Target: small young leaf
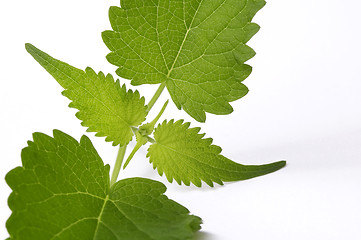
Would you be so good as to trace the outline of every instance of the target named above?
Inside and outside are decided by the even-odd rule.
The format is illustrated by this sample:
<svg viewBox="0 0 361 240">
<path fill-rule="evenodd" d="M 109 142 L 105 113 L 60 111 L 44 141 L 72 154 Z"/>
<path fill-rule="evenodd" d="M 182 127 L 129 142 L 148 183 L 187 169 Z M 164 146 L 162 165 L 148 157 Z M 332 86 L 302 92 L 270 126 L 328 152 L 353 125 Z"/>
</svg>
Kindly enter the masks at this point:
<svg viewBox="0 0 361 240">
<path fill-rule="evenodd" d="M 124 145 L 128 143 L 132 138 L 133 134 L 131 127 L 140 125 L 144 121 L 147 114 L 144 98 L 140 96 L 138 91 L 126 90 L 125 84 L 121 87 L 118 79 L 115 83 L 113 77 L 109 74 L 105 76 L 102 72 L 96 73 L 89 67 L 84 71 L 78 69 L 58 60 L 53 58 L 30 44 L 26 44 L 26 49 L 57 81 L 65 90 L 62 94 L 72 101 L 69 106 L 80 110 L 76 115 L 82 121 L 82 125 L 88 127 L 87 132 L 97 132 L 96 136 L 106 136 L 106 141 L 113 142 L 114 146 L 119 144 Z"/>
<path fill-rule="evenodd" d="M 121 77 L 132 80 L 132 85 L 147 84 L 153 84 L 165 82 L 168 90 L 174 102 L 179 109 L 183 109 L 195 119 L 202 122 L 206 119 L 205 112 L 216 114 L 230 114 L 233 110 L 229 102 L 234 101 L 244 96 L 248 91 L 247 87 L 241 83 L 251 72 L 251 66 L 243 64 L 255 55 L 254 51 L 246 45 L 250 38 L 259 30 L 259 26 L 251 21 L 254 16 L 265 4 L 265 0 L 196 0 L 186 1 L 166 0 L 162 1 L 128 0 L 123 0 L 120 7 L 110 7 L 109 16 L 113 31 L 103 31 L 103 40 L 111 52 L 107 57 L 109 62 L 119 67 L 116 73 Z"/>
<path fill-rule="evenodd" d="M 22 154 L 23 167 L 18 167 L 9 172 L 6 177 L 6 181 L 13 191 L 8 199 L 9 207 L 13 211 L 6 225 L 11 239 L 21 240 L 70 239 L 86 240 L 90 239 L 129 240 L 166 240 L 173 239 L 177 240 L 192 239 L 193 232 L 199 230 L 201 221 L 198 217 L 190 215 L 188 210 L 174 201 L 170 200 L 163 194 L 166 188 L 162 183 L 147 179 L 139 178 L 124 179 L 109 187 L 109 166 L 104 164 L 90 141 L 86 136 L 82 137 L 80 143 L 65 133 L 55 130 L 53 138 L 41 133 L 34 133 L 34 142 L 29 142 L 29 146 L 23 149 Z"/>
<path fill-rule="evenodd" d="M 157 168 L 160 175 L 164 172 L 169 182 L 175 179 L 180 185 L 182 181 L 186 185 L 190 185 L 191 182 L 200 188 L 202 180 L 212 187 L 214 182 L 222 185 L 224 181 L 232 181 L 243 180 L 267 174 L 275 171 L 285 166 L 286 161 L 281 161 L 263 165 L 241 165 L 221 155 L 221 147 L 212 144 L 212 138 L 203 138 L 205 134 L 198 134 L 201 128 L 189 128 L 190 123 L 186 123 L 182 124 L 183 120 L 175 121 L 171 120 L 170 122 L 165 121 L 156 128 L 154 134 L 155 142 L 149 147 L 147 155 L 154 168 Z"/>
</svg>

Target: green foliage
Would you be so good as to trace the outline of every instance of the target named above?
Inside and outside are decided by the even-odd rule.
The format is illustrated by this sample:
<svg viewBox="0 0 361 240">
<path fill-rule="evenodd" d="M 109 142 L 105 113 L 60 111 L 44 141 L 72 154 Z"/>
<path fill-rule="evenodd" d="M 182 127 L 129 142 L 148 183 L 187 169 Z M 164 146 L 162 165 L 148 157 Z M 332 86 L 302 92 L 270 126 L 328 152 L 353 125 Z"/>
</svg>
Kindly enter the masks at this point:
<svg viewBox="0 0 361 240">
<path fill-rule="evenodd" d="M 251 72 L 251 67 L 243 63 L 255 55 L 254 51 L 245 44 L 259 30 L 259 26 L 251 21 L 257 11 L 265 5 L 264 0 L 214 0 L 210 1 L 198 0 L 176 1 L 172 0 L 164 1 L 159 0 L 143 1 L 121 0 L 122 7 L 110 7 L 109 16 L 113 31 L 103 31 L 103 39 L 105 43 L 112 52 L 107 57 L 109 62 L 119 67 L 116 73 L 122 77 L 131 80 L 133 85 L 146 84 L 154 84 L 165 82 L 168 90 L 174 102 L 178 108 L 182 108 L 196 120 L 202 122 L 206 119 L 205 112 L 217 114 L 230 114 L 233 110 L 229 103 L 242 97 L 248 92 L 247 87 L 241 83 Z"/>
<path fill-rule="evenodd" d="M 126 90 L 125 84 L 121 87 L 118 79 L 115 83 L 113 77 L 109 74 L 105 76 L 101 71 L 97 75 L 90 67 L 86 68 L 85 72 L 53 58 L 30 44 L 26 44 L 26 49 L 57 81 L 65 90 L 62 94 L 73 101 L 68 106 L 80 110 L 76 115 L 82 121 L 82 125 L 88 127 L 87 131 L 92 132 L 97 132 L 96 136 L 105 136 L 107 141 L 112 141 L 114 146 L 119 144 L 124 145 L 128 144 L 133 135 L 132 127 L 140 125 L 144 121 L 147 114 L 144 98 L 140 96 L 138 91 Z"/>
<path fill-rule="evenodd" d="M 146 106 L 138 91 L 128 90 L 110 75 L 87 68 L 83 71 L 53 58 L 30 44 L 26 44 L 26 49 L 42 67 L 51 74 L 64 89 L 63 95 L 71 100 L 69 107 L 79 109 L 76 115 L 89 132 L 96 132 L 95 136 L 103 136 L 107 142 L 120 146 L 110 181 L 109 166 L 104 164 L 88 138 L 84 135 L 79 142 L 62 132 L 55 129 L 53 138 L 41 133 L 34 133 L 34 139 L 22 152 L 22 167 L 18 167 L 7 173 L 6 180 L 13 191 L 8 200 L 12 214 L 6 225 L 11 239 L 18 240 L 49 239 L 170 240 L 180 240 L 193 239 L 194 232 L 200 229 L 201 219 L 190 214 L 187 209 L 163 195 L 166 189 L 162 183 L 142 178 L 134 178 L 117 181 L 120 169 L 127 166 L 137 151 L 145 144 L 151 143 L 147 155 L 161 176 L 164 172 L 170 183 L 174 179 L 180 184 L 201 186 L 202 180 L 210 186 L 224 182 L 248 179 L 273 172 L 285 166 L 285 161 L 256 166 L 239 164 L 221 155 L 221 147 L 212 144 L 212 139 L 199 134 L 200 128 L 189 128 L 190 124 L 182 121 L 166 120 L 154 128 L 167 106 L 168 100 L 153 120 L 145 123 L 146 117 L 166 86 L 173 101 L 178 108 L 182 108 L 197 121 L 205 122 L 207 112 L 215 114 L 230 114 L 233 110 L 229 103 L 243 97 L 249 90 L 241 83 L 251 72 L 251 67 L 244 63 L 256 53 L 245 44 L 259 30 L 259 26 L 251 22 L 254 16 L 266 3 L 262 0 L 121 0 L 121 7 L 111 7 L 109 13 L 112 30 L 103 32 L 103 40 L 111 51 L 107 57 L 110 63 L 118 66 L 117 75 L 130 80 L 133 85 L 148 84 L 161 84 Z M 136 143 L 123 164 L 127 146 L 135 134 Z"/>
<path fill-rule="evenodd" d="M 13 212 L 7 223 L 7 227 L 12 239 L 23 240 L 64 239 L 123 239 L 146 240 L 191 239 L 193 232 L 200 228 L 200 218 L 190 215 L 187 209 L 163 195 L 166 189 L 162 183 L 142 178 L 132 178 L 122 180 L 109 187 L 109 166 L 104 164 L 90 141 L 86 136 L 82 137 L 80 143 L 65 133 L 55 130 L 53 138 L 41 133 L 34 133 L 34 142 L 29 142 L 29 146 L 23 149 L 22 154 L 23 167 L 16 168 L 7 174 L 6 180 L 13 191 L 9 198 L 9 206 Z"/>
<path fill-rule="evenodd" d="M 243 180 L 259 176 L 276 171 L 285 165 L 285 161 L 281 161 L 270 164 L 255 166 L 247 166 L 236 163 L 221 155 L 221 147 L 212 144 L 212 138 L 203 138 L 205 134 L 199 134 L 200 128 L 189 128 L 190 123 L 186 123 L 182 124 L 183 120 L 176 121 L 172 120 L 168 122 L 166 120 L 156 128 L 154 133 L 155 141 L 150 147 L 147 155 L 152 163 L 154 168 L 157 168 L 160 175 L 164 172 L 170 182 L 175 179 L 180 185 L 182 181 L 185 185 L 190 185 L 191 182 L 200 188 L 202 180 L 213 187 L 213 182 L 223 185 L 223 181 L 232 181 Z"/>
</svg>

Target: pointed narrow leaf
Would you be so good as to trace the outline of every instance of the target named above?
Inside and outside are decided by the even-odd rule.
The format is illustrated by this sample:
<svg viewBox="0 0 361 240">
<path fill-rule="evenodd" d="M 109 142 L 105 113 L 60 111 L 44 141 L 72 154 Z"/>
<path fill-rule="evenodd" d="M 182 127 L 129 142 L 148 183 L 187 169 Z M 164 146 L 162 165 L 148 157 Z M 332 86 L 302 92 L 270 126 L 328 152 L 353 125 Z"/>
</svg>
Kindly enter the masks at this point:
<svg viewBox="0 0 361 240">
<path fill-rule="evenodd" d="M 48 239 L 65 240 L 71 239 L 86 240 L 101 240 L 105 239 L 114 240 L 164 240 L 173 239 L 177 240 L 192 239 L 193 232 L 200 228 L 200 218 L 190 215 L 187 209 L 173 201 L 168 199 L 164 194 L 166 188 L 162 183 L 147 179 L 139 178 L 132 178 L 119 181 L 110 188 L 109 183 L 109 166 L 104 164 L 86 135 L 82 137 L 80 143 L 65 133 L 55 130 L 53 138 L 40 133 L 34 133 L 34 142 L 29 142 L 29 146 L 22 150 L 22 167 L 18 167 L 9 172 L 6 177 L 6 181 L 13 191 L 10 196 L 8 201 L 12 214 L 6 224 L 11 239 L 22 240 L 44 240 Z"/>
<path fill-rule="evenodd" d="M 105 136 L 107 141 L 113 142 L 113 145 L 126 144 L 132 139 L 133 133 L 131 127 L 140 125 L 145 119 L 146 114 L 145 99 L 140 96 L 138 91 L 126 90 L 125 84 L 121 87 L 118 79 L 115 83 L 113 77 L 109 74 L 105 76 L 102 72 L 96 73 L 89 67 L 84 71 L 78 69 L 58 60 L 53 58 L 30 44 L 26 44 L 26 49 L 57 81 L 65 90 L 62 94 L 73 101 L 68 106 L 80 110 L 76 115 L 82 122 L 83 126 L 88 127 L 87 131 L 92 132 L 97 132 L 97 136 Z"/>
<path fill-rule="evenodd" d="M 285 166 L 286 161 L 281 161 L 263 165 L 241 165 L 221 155 L 221 147 L 212 144 L 212 138 L 203 138 L 205 134 L 199 134 L 200 128 L 189 128 L 190 123 L 183 123 L 183 120 L 175 121 L 171 120 L 170 122 L 165 121 L 156 128 L 154 134 L 155 142 L 149 147 L 147 155 L 154 168 L 157 168 L 160 175 L 164 173 L 170 183 L 174 178 L 180 185 L 182 181 L 186 185 L 190 185 L 191 181 L 196 186 L 201 187 L 201 181 L 206 182 L 209 186 L 213 186 L 213 182 L 220 184 L 229 181 L 243 180 L 267 174 L 276 171 Z"/>
<path fill-rule="evenodd" d="M 255 55 L 254 51 L 246 44 L 259 29 L 258 25 L 251 22 L 253 17 L 265 4 L 265 0 L 188 0 L 184 1 L 170 0 L 139 1 L 123 0 L 120 7 L 110 7 L 109 16 L 113 31 L 103 31 L 103 40 L 111 51 L 107 58 L 109 62 L 119 67 L 116 74 L 132 81 L 132 85 L 147 84 L 153 84 L 165 82 L 168 90 L 174 102 L 178 108 L 182 108 L 195 119 L 202 122 L 206 119 L 205 112 L 216 114 L 230 114 L 233 110 L 229 103 L 242 97 L 249 91 L 241 82 L 251 74 L 251 66 L 243 64 Z"/>
</svg>

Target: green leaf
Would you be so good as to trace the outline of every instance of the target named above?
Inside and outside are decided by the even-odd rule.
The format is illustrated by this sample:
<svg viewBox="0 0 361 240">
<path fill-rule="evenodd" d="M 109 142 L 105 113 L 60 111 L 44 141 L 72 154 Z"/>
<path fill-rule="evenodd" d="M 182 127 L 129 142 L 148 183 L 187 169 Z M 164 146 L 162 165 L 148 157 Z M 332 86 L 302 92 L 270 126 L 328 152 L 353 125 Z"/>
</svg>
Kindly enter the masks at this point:
<svg viewBox="0 0 361 240">
<path fill-rule="evenodd" d="M 212 138 L 203 138 L 205 134 L 198 134 L 201 128 L 189 128 L 190 123 L 186 123 L 182 124 L 183 120 L 175 121 L 171 120 L 170 122 L 165 121 L 156 128 L 154 134 L 155 142 L 149 147 L 147 155 L 154 168 L 157 168 L 160 175 L 164 172 L 169 182 L 172 182 L 174 178 L 180 185 L 182 181 L 186 185 L 190 185 L 191 182 L 200 188 L 202 180 L 210 186 L 215 182 L 222 185 L 224 181 L 232 181 L 243 180 L 267 174 L 275 171 L 285 166 L 286 161 L 281 161 L 263 165 L 241 165 L 221 155 L 221 147 L 212 144 Z"/>
<path fill-rule="evenodd" d="M 138 91 L 126 90 L 125 84 L 121 87 L 118 79 L 115 83 L 113 77 L 109 74 L 105 76 L 102 72 L 96 73 L 89 67 L 84 71 L 78 69 L 58 60 L 53 58 L 30 44 L 26 44 L 26 49 L 57 81 L 66 90 L 61 93 L 71 100 L 70 107 L 80 110 L 76 115 L 82 121 L 82 125 L 88 127 L 87 132 L 97 132 L 96 136 L 106 137 L 105 141 L 113 142 L 114 146 L 119 144 L 124 145 L 128 144 L 133 135 L 132 126 L 138 126 L 144 121 L 147 114 L 144 97 L 141 98 Z"/>
<path fill-rule="evenodd" d="M 109 185 L 109 166 L 104 164 L 88 138 L 84 135 L 79 142 L 62 132 L 54 129 L 54 138 L 38 133 L 33 134 L 34 141 L 29 143 L 22 151 L 22 159 L 23 167 L 18 167 L 9 172 L 6 177 L 6 181 L 13 191 L 10 196 L 8 201 L 12 214 L 8 220 L 6 225 L 11 238 L 19 240 L 72 239 L 86 240 L 90 239 L 129 240 L 146 240 L 191 239 L 194 231 L 200 229 L 200 218 L 190 215 L 187 209 L 163 195 L 166 189 L 162 183 L 147 179 L 139 178 L 122 179 L 111 187 Z"/>
<path fill-rule="evenodd" d="M 251 66 L 243 64 L 256 54 L 246 43 L 259 30 L 259 26 L 251 21 L 254 16 L 265 4 L 265 0 L 188 0 L 184 1 L 168 0 L 137 1 L 129 0 L 121 1 L 122 8 L 116 7 L 111 7 L 109 13 L 110 20 L 113 31 L 103 31 L 103 40 L 111 52 L 107 57 L 110 63 L 118 66 L 117 74 L 122 77 L 131 80 L 133 85 L 146 84 L 153 84 L 165 82 L 168 90 L 174 102 L 179 109 L 183 109 L 195 119 L 202 122 L 206 119 L 205 112 L 216 114 L 230 114 L 233 110 L 229 102 L 234 101 L 244 96 L 248 91 L 247 87 L 241 83 L 251 72 Z"/>
</svg>

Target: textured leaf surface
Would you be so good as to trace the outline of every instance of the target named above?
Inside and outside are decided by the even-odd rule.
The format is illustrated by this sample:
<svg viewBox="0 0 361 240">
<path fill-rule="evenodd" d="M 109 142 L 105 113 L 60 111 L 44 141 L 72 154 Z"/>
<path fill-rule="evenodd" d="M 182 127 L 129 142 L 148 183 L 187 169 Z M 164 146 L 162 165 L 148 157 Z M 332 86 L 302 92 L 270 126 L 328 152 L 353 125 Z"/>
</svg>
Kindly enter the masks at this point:
<svg viewBox="0 0 361 240">
<path fill-rule="evenodd" d="M 163 195 L 166 189 L 162 183 L 147 179 L 139 178 L 124 179 L 109 187 L 109 165 L 105 166 L 87 136 L 82 137 L 80 143 L 65 133 L 55 130 L 53 138 L 40 133 L 34 133 L 34 142 L 29 142 L 29 146 L 23 149 L 22 154 L 23 167 L 18 167 L 9 172 L 6 177 L 6 181 L 13 191 L 8 199 L 9 207 L 13 212 L 6 225 L 11 238 L 16 240 L 75 239 L 83 240 L 96 239 L 102 240 L 106 239 L 139 240 L 149 240 L 190 239 L 194 231 L 199 229 L 200 219 L 189 214 L 187 209 Z"/>
<path fill-rule="evenodd" d="M 126 144 L 132 139 L 133 133 L 131 127 L 140 125 L 145 119 L 146 114 L 145 99 L 140 96 L 138 91 L 126 90 L 125 84 L 121 87 L 118 79 L 115 83 L 113 77 L 109 74 L 105 76 L 102 72 L 96 73 L 89 67 L 84 71 L 78 69 L 58 60 L 53 58 L 30 44 L 26 44 L 26 49 L 57 81 L 65 90 L 62 94 L 72 101 L 69 106 L 80 110 L 76 115 L 82 122 L 83 126 L 88 127 L 87 131 L 92 132 L 97 132 L 96 136 L 105 136 L 107 141 L 112 141 L 113 145 Z"/>
<path fill-rule="evenodd" d="M 242 97 L 248 92 L 247 87 L 241 83 L 251 72 L 251 67 L 243 63 L 255 55 L 254 51 L 245 44 L 259 30 L 259 26 L 251 22 L 256 12 L 264 6 L 264 0 L 154 0 L 144 1 L 122 0 L 120 8 L 111 6 L 109 14 L 113 31 L 103 31 L 103 40 L 112 52 L 107 57 L 110 62 L 119 67 L 116 74 L 127 79 L 131 79 L 134 85 L 166 82 L 167 88 L 176 106 L 183 109 L 198 121 L 205 121 L 205 112 L 217 114 L 230 114 L 233 110 L 229 103 Z"/>
<path fill-rule="evenodd" d="M 221 155 L 221 147 L 212 144 L 212 138 L 203 138 L 205 134 L 199 134 L 200 128 L 189 128 L 190 123 L 183 123 L 182 119 L 176 122 L 172 120 L 168 122 L 166 120 L 155 129 L 154 136 L 156 142 L 151 145 L 148 151 L 148 156 L 154 168 L 157 168 L 160 175 L 164 173 L 171 183 L 175 179 L 180 185 L 182 181 L 186 185 L 190 185 L 191 181 L 196 186 L 201 187 L 201 181 L 205 181 L 208 185 L 213 186 L 213 182 L 223 185 L 223 181 L 232 181 L 243 180 L 267 174 L 275 171 L 285 166 L 285 161 L 281 161 L 269 164 L 261 165 L 241 165 Z"/>
</svg>

